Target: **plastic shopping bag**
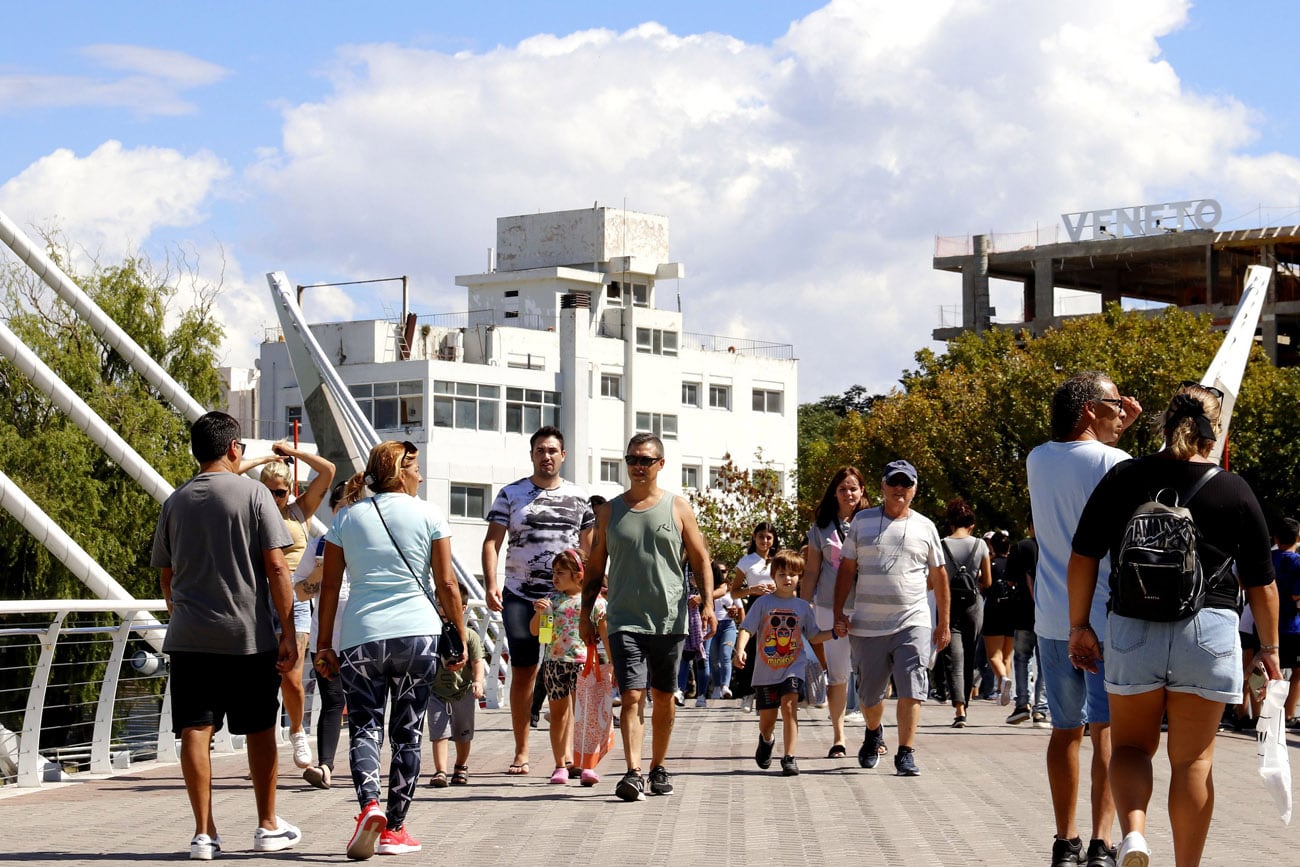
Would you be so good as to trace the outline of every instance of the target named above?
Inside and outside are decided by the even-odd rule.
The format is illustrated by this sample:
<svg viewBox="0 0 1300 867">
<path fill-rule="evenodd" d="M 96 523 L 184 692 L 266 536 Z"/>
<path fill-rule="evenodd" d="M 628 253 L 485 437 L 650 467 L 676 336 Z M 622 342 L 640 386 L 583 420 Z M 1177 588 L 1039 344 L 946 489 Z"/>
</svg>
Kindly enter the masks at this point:
<svg viewBox="0 0 1300 867">
<path fill-rule="evenodd" d="M 828 682 L 827 673 L 821 661 L 814 656 L 809 655 L 806 661 L 804 675 L 805 699 L 808 704 L 815 707 L 820 707 L 826 703 Z"/>
<path fill-rule="evenodd" d="M 1257 751 L 1260 760 L 1259 772 L 1278 810 L 1284 825 L 1289 823 L 1292 811 L 1292 795 L 1291 774 L 1287 752 L 1284 703 L 1289 689 L 1288 680 L 1270 680 L 1261 708 L 1256 730 L 1257 738 Z"/>
<path fill-rule="evenodd" d="M 586 662 L 579 675 L 575 693 L 574 746 L 576 764 L 583 770 L 594 770 L 613 744 L 612 665 L 599 665 L 595 645 L 588 645 Z"/>
</svg>

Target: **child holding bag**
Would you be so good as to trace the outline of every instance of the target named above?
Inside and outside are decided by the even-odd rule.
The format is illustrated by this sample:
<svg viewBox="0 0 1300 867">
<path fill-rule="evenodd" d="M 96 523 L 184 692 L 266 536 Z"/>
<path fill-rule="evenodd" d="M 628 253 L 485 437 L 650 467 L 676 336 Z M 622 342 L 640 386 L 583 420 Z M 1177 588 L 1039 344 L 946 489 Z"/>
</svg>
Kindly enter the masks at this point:
<svg viewBox="0 0 1300 867">
<path fill-rule="evenodd" d="M 581 555 L 576 549 L 568 549 L 555 556 L 552 568 L 555 592 L 534 603 L 535 612 L 530 624 L 530 632 L 546 645 L 541 666 L 541 677 L 549 700 L 550 716 L 550 737 L 555 764 L 549 783 L 563 785 L 580 771 L 573 765 L 574 693 L 578 677 L 586 661 L 588 651 L 579 634 L 581 595 L 585 569 Z M 598 598 L 592 616 L 596 619 L 602 642 L 606 642 L 604 617 L 605 599 Z"/>
</svg>

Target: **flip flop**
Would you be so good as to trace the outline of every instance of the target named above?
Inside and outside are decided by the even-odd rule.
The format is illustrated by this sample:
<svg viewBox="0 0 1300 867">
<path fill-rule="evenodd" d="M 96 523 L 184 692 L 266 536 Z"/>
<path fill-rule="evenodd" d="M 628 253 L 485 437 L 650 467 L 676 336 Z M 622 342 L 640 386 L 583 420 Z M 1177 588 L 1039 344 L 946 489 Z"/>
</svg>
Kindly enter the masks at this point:
<svg viewBox="0 0 1300 867">
<path fill-rule="evenodd" d="M 509 765 L 506 774 L 512 776 L 528 775 L 530 772 L 529 762 L 525 762 Z"/>
<path fill-rule="evenodd" d="M 830 749 L 827 755 L 827 758 L 835 759 L 836 758 L 844 758 L 847 754 L 845 745 L 839 744 L 834 744 Z"/>
</svg>

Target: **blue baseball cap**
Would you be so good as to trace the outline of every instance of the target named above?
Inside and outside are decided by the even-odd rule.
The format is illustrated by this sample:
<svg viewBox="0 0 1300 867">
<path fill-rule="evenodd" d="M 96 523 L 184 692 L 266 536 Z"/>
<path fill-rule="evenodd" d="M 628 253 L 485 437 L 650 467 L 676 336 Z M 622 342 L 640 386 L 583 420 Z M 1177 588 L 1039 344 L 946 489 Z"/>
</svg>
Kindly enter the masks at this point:
<svg viewBox="0 0 1300 867">
<path fill-rule="evenodd" d="M 886 480 L 895 475 L 902 474 L 908 477 L 914 485 L 918 480 L 918 475 L 916 469 L 907 460 L 896 460 L 885 465 L 882 478 Z"/>
</svg>

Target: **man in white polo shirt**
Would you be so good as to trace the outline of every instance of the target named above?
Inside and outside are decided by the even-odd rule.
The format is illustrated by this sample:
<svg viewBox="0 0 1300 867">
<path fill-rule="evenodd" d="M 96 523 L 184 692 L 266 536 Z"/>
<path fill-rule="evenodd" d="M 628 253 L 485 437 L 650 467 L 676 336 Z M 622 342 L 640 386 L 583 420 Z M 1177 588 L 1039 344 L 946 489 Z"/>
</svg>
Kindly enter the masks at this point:
<svg viewBox="0 0 1300 867">
<path fill-rule="evenodd" d="M 847 627 L 851 642 L 851 654 L 868 731 L 858 756 L 861 767 L 874 768 L 885 750 L 882 722 L 885 698 L 891 674 L 897 691 L 897 717 L 899 746 L 894 762 L 898 776 L 919 776 L 913 749 L 922 705 L 929 692 L 928 670 L 931 656 L 949 644 L 949 589 L 940 537 L 933 522 L 910 509 L 919 481 L 914 467 L 903 459 L 886 464 L 882 476 L 880 506 L 857 512 L 843 543 L 834 600 L 838 632 Z M 927 593 L 932 587 L 939 619 L 932 630 Z M 842 613 L 851 592 L 856 602 L 851 615 Z"/>
</svg>

